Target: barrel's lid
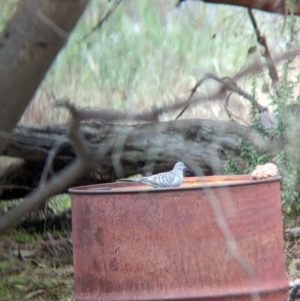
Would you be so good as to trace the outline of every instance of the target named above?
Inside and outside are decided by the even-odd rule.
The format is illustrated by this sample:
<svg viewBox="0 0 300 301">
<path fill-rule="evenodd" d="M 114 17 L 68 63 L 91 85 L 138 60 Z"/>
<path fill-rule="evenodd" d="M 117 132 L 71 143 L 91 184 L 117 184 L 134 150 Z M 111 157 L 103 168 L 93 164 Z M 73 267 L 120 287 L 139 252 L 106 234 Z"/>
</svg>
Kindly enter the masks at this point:
<svg viewBox="0 0 300 301">
<path fill-rule="evenodd" d="M 191 189 L 207 189 L 215 187 L 227 187 L 245 185 L 253 185 L 277 181 L 281 181 L 281 177 L 274 177 L 266 179 L 260 180 L 252 180 L 250 175 L 218 175 L 216 176 L 190 177 L 186 177 L 180 187 L 164 188 L 154 188 L 144 184 L 133 182 L 116 182 L 104 184 L 98 184 L 83 186 L 74 187 L 69 189 L 68 192 L 72 194 L 96 194 L 117 193 L 140 192 L 150 192 L 171 191 Z"/>
</svg>

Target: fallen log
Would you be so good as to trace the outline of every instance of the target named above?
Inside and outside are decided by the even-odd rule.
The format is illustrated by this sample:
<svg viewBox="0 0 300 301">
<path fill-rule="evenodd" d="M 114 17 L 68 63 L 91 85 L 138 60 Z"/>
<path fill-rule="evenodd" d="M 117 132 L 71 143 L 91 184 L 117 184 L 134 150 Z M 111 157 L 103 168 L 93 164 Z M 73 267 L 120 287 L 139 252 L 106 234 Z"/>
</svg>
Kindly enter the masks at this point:
<svg viewBox="0 0 300 301">
<path fill-rule="evenodd" d="M 171 169 L 175 161 L 184 161 L 184 157 L 195 164 L 187 164 L 190 169 L 188 175 L 196 175 L 193 166 L 200 167 L 203 175 L 224 174 L 224 167 L 228 160 L 228 155 L 242 164 L 247 164 L 240 157 L 240 152 L 238 148 L 237 137 L 240 137 L 252 143 L 258 152 L 272 152 L 276 150 L 277 146 L 276 142 L 265 139 L 250 128 L 238 125 L 234 123 L 222 121 L 190 119 L 191 120 L 180 120 L 147 124 L 106 124 L 99 122 L 87 122 L 82 124 L 81 129 L 87 145 L 91 152 L 95 152 L 113 139 L 114 148 L 108 149 L 103 159 L 99 161 L 92 171 L 82 177 L 75 185 L 81 185 L 110 182 L 122 177 L 125 177 L 139 173 L 143 175 L 165 171 Z M 67 125 L 55 125 L 51 126 L 17 126 L 14 130 L 8 145 L 1 155 L 5 156 L 22 158 L 23 162 L 9 168 L 4 172 L 0 178 L 2 190 L 1 199 L 7 199 L 24 196 L 37 187 L 47 158 L 57 141 L 64 141 L 54 157 L 53 166 L 50 170 L 54 174 L 58 172 L 73 160 L 75 156 L 72 145 L 66 140 L 67 130 Z"/>
</svg>

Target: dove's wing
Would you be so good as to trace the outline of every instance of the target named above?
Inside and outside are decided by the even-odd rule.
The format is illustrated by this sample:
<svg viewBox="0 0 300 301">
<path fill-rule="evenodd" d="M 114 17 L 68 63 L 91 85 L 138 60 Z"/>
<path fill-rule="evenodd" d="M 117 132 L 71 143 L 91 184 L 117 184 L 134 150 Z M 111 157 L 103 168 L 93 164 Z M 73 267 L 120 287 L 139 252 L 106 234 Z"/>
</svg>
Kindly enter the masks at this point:
<svg viewBox="0 0 300 301">
<path fill-rule="evenodd" d="M 147 177 L 142 178 L 141 181 L 143 183 L 156 187 L 175 187 L 180 185 L 182 181 L 181 182 L 179 178 L 178 180 L 177 174 L 172 171 L 168 172 L 161 173 Z"/>
<path fill-rule="evenodd" d="M 182 168 L 176 168 L 176 164 L 174 168 L 174 169 L 168 172 L 165 172 L 154 175 L 147 177 L 138 178 L 134 179 L 126 179 L 126 181 L 140 182 L 141 183 L 154 187 L 178 187 L 182 184 L 183 180 L 183 175 Z M 123 181 L 125 180 L 120 180 Z"/>
</svg>

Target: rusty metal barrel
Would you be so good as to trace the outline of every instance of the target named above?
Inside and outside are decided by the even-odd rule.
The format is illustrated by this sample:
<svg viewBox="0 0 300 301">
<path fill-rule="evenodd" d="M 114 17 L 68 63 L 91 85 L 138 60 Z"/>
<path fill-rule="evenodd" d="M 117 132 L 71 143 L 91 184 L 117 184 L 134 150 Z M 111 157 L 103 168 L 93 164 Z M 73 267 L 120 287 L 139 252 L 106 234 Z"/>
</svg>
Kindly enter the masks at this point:
<svg viewBox="0 0 300 301">
<path fill-rule="evenodd" d="M 289 287 L 285 272 L 280 191 L 280 178 L 252 181 L 249 176 L 211 176 L 186 178 L 181 187 L 156 189 L 136 183 L 114 183 L 70 188 L 72 203 L 72 231 L 74 259 L 74 301 L 117 300 L 188 300 L 192 301 L 213 300 L 246 300 L 281 301 L 286 300 Z"/>
</svg>

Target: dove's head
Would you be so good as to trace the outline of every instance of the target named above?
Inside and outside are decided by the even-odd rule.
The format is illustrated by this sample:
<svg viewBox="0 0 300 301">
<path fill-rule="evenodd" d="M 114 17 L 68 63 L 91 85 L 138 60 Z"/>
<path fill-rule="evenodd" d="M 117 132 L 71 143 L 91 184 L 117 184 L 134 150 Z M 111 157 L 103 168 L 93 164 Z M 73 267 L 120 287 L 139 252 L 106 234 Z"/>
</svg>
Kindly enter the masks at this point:
<svg viewBox="0 0 300 301">
<path fill-rule="evenodd" d="M 184 163 L 180 162 L 177 162 L 174 167 L 174 169 L 182 170 L 187 169 L 187 168 Z"/>
</svg>

